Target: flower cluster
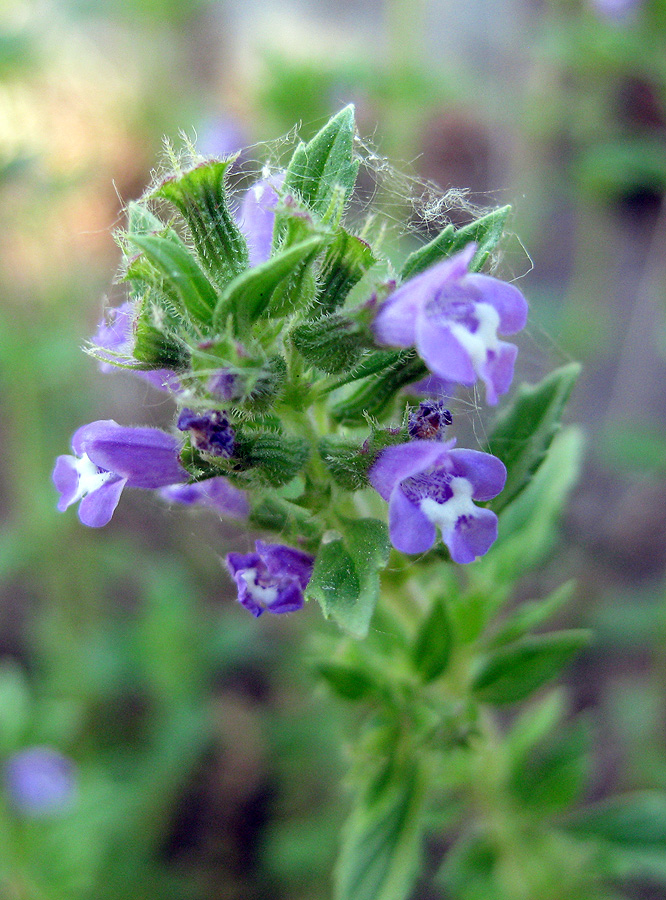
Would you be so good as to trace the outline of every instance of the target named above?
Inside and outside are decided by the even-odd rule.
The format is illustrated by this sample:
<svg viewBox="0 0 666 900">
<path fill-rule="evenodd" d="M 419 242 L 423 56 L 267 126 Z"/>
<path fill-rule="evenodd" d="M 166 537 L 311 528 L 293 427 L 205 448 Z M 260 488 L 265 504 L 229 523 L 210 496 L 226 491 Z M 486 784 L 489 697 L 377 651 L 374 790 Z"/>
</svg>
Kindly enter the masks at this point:
<svg viewBox="0 0 666 900">
<path fill-rule="evenodd" d="M 297 611 L 310 594 L 320 599 L 336 581 L 335 566 L 348 574 L 348 588 L 366 596 L 373 583 L 361 562 L 373 549 L 358 542 L 376 540 L 386 526 L 376 519 L 348 520 L 349 492 L 373 488 L 388 505 L 388 533 L 395 549 L 412 555 L 430 550 L 439 531 L 454 563 L 470 563 L 487 552 L 497 535 L 497 516 L 484 504 L 498 495 L 507 479 L 503 462 L 488 453 L 458 448 L 447 433 L 454 421 L 450 409 L 457 386 L 484 385 L 487 403 L 495 404 L 510 388 L 518 348 L 503 338 L 523 329 L 528 304 L 517 287 L 476 270 L 499 237 L 499 211 L 476 221 L 473 240 L 433 241 L 411 256 L 401 274 L 342 222 L 356 174 L 353 109 L 347 108 L 333 118 L 309 145 L 298 145 L 285 172 L 265 172 L 234 205 L 227 185 L 232 160 L 198 160 L 160 182 L 143 201 L 130 207 L 128 229 L 120 235 L 131 296 L 98 327 L 91 350 L 105 372 L 121 366 L 172 396 L 176 407 L 173 432 L 100 421 L 81 427 L 72 438 L 73 455 L 58 457 L 54 473 L 61 511 L 78 501 L 81 522 L 95 528 L 109 523 L 125 486 L 154 490 L 166 501 L 201 506 L 284 535 L 299 548 L 257 541 L 254 554 L 229 553 L 226 566 L 237 586 L 239 602 L 254 615 Z M 152 201 L 171 203 L 182 218 L 180 232 L 153 214 Z"/>
</svg>

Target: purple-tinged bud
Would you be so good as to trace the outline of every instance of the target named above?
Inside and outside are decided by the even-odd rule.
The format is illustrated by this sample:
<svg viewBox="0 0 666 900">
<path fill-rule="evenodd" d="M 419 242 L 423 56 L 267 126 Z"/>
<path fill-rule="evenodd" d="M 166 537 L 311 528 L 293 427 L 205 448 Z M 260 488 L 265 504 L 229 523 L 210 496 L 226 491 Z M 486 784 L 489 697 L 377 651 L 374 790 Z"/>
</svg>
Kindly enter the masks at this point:
<svg viewBox="0 0 666 900">
<path fill-rule="evenodd" d="M 408 432 L 411 439 L 434 440 L 440 440 L 444 438 L 446 428 L 452 424 L 452 416 L 450 411 L 444 407 L 443 401 L 433 400 L 425 400 L 420 403 L 416 412 L 410 412 L 408 424 Z"/>
<path fill-rule="evenodd" d="M 235 433 L 225 413 L 218 410 L 212 410 L 199 415 L 190 409 L 181 410 L 177 423 L 178 430 L 190 432 L 193 445 L 199 450 L 218 457 L 229 458 L 233 455 L 235 444 Z"/>
<path fill-rule="evenodd" d="M 33 817 L 49 816 L 63 812 L 72 804 L 76 790 L 76 777 L 73 763 L 60 753 L 48 747 L 36 746 L 16 753 L 8 759 L 4 767 L 4 782 L 7 795 L 11 804 L 19 813 Z"/>
<path fill-rule="evenodd" d="M 242 399 L 244 394 L 241 376 L 227 368 L 220 368 L 209 377 L 207 384 L 207 389 L 210 394 L 224 401 L 230 402 Z"/>
</svg>

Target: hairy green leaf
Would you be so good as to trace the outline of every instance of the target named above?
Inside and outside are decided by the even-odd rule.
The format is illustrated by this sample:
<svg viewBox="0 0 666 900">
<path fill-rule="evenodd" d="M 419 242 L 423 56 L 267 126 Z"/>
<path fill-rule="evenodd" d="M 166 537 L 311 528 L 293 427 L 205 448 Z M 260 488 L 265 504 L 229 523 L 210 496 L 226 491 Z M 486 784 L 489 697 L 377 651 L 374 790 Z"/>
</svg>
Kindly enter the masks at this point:
<svg viewBox="0 0 666 900">
<path fill-rule="evenodd" d="M 185 317 L 190 317 L 206 330 L 210 329 L 213 314 L 217 301 L 217 292 L 201 270 L 193 256 L 184 244 L 169 237 L 155 234 L 141 234 L 133 233 L 127 235 L 128 241 L 137 247 L 154 267 L 161 280 L 156 285 L 162 287 L 167 295 L 178 304 L 178 312 Z"/>
<path fill-rule="evenodd" d="M 413 252 L 407 259 L 401 271 L 401 279 L 404 281 L 418 274 L 443 259 L 448 258 L 464 248 L 467 244 L 473 241 L 477 243 L 477 249 L 469 267 L 470 271 L 475 272 L 481 269 L 486 260 L 501 238 L 507 218 L 511 210 L 511 206 L 504 206 L 485 215 L 465 226 L 457 229 L 450 223 L 429 243 Z"/>
<path fill-rule="evenodd" d="M 337 191 L 341 192 L 343 200 L 348 199 L 354 187 L 359 163 L 353 157 L 353 144 L 355 132 L 354 107 L 350 104 L 332 118 L 310 142 L 298 144 L 287 169 L 284 185 L 284 193 L 294 192 L 307 207 L 322 217 L 326 215 Z"/>
</svg>

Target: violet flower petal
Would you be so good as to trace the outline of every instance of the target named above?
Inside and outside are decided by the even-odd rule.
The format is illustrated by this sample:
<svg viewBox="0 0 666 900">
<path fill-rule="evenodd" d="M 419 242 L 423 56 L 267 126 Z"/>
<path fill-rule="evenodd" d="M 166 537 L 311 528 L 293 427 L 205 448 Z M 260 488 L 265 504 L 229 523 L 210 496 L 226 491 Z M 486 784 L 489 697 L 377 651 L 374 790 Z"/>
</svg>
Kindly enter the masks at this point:
<svg viewBox="0 0 666 900">
<path fill-rule="evenodd" d="M 72 442 L 79 455 L 86 453 L 93 463 L 102 469 L 112 472 L 126 479 L 129 487 L 152 489 L 187 481 L 189 476 L 177 459 L 181 444 L 175 437 L 155 428 L 136 428 L 120 426 L 112 420 L 93 422 L 77 431 Z"/>
<path fill-rule="evenodd" d="M 180 503 L 186 505 L 198 505 L 215 510 L 219 514 L 233 518 L 244 519 L 249 515 L 250 507 L 246 493 L 232 485 L 224 476 L 217 476 L 206 480 L 190 484 L 177 484 L 168 486 L 160 490 L 161 496 L 168 501 Z"/>
<path fill-rule="evenodd" d="M 436 529 L 432 522 L 423 514 L 418 506 L 407 498 L 398 484 L 392 493 L 389 504 L 389 532 L 391 541 L 394 547 L 404 553 L 412 554 L 425 552 L 432 547 L 436 539 Z"/>
<path fill-rule="evenodd" d="M 482 508 L 477 508 L 473 516 L 464 516 L 459 519 L 450 533 L 444 537 L 452 559 L 456 563 L 466 564 L 470 563 L 487 552 L 497 538 L 498 524 L 497 516 L 490 510 Z"/>
<path fill-rule="evenodd" d="M 135 313 L 135 304 L 131 301 L 127 301 L 119 306 L 109 310 L 106 317 L 99 324 L 92 341 L 98 351 L 109 351 L 106 358 L 98 359 L 99 370 L 105 373 L 115 371 L 128 371 L 162 391 L 181 392 L 182 385 L 178 377 L 172 370 L 166 369 L 145 370 L 133 366 L 133 324 Z M 114 360 L 128 363 L 127 367 L 119 367 L 113 364 Z"/>
<path fill-rule="evenodd" d="M 76 459 L 69 455 L 61 455 L 57 457 L 52 478 L 60 497 L 57 506 L 58 511 L 63 512 L 71 505 L 79 499 L 78 493 L 79 489 L 79 473 L 76 466 Z"/>
<path fill-rule="evenodd" d="M 78 513 L 80 521 L 86 526 L 96 528 L 105 526 L 111 519 L 120 499 L 123 489 L 127 483 L 127 480 L 116 475 L 113 475 L 99 487 L 91 492 L 81 499 Z"/>
<path fill-rule="evenodd" d="M 471 484 L 473 489 L 472 498 L 477 501 L 487 501 L 497 496 L 503 489 L 506 481 L 507 473 L 505 465 L 497 457 L 484 452 L 462 448 L 450 450 L 449 454 L 453 464 L 453 475 L 466 478 Z"/>
<path fill-rule="evenodd" d="M 469 285 L 478 291 L 480 300 L 493 306 L 497 311 L 500 318 L 498 331 L 503 334 L 513 334 L 523 329 L 526 325 L 528 313 L 528 304 L 520 290 L 513 285 L 491 276 L 475 273 L 471 273 L 465 277 L 464 284 Z"/>
<path fill-rule="evenodd" d="M 429 369 L 442 378 L 448 381 L 470 386 L 476 382 L 477 376 L 468 352 L 453 334 L 446 320 L 440 321 L 422 314 L 417 321 L 416 328 L 416 341 L 419 353 Z"/>
<path fill-rule="evenodd" d="M 275 577 L 288 577 L 296 579 L 303 589 L 307 586 L 311 576 L 314 560 L 310 554 L 285 545 L 275 544 L 269 544 L 257 539 L 255 543 L 256 549 L 269 574 Z"/>
</svg>

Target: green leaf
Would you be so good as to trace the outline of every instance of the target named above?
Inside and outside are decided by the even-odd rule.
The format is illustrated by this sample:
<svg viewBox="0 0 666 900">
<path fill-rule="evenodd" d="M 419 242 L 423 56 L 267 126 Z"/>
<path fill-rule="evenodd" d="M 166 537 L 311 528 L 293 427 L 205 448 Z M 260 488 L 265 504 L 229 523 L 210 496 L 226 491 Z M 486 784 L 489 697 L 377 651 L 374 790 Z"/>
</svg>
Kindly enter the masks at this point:
<svg viewBox="0 0 666 900">
<path fill-rule="evenodd" d="M 333 312 L 342 306 L 353 287 L 358 284 L 366 273 L 377 262 L 369 245 L 361 239 L 340 228 L 328 250 L 318 277 L 319 288 L 317 298 L 317 308 L 324 314 Z"/>
<path fill-rule="evenodd" d="M 217 301 L 217 293 L 199 267 L 196 261 L 185 245 L 165 236 L 153 234 L 128 234 L 128 241 L 140 249 L 164 281 L 163 285 L 158 282 L 157 287 L 163 287 L 166 294 L 177 302 L 179 312 L 186 317 L 191 317 L 206 330 L 210 328 L 213 314 Z"/>
<path fill-rule="evenodd" d="M 154 191 L 153 195 L 168 200 L 178 209 L 188 225 L 200 261 L 218 286 L 223 287 L 248 267 L 248 252 L 245 239 L 229 209 L 225 183 L 225 177 L 233 158 L 222 161 L 209 161 L 166 180 Z"/>
<path fill-rule="evenodd" d="M 316 665 L 316 672 L 327 682 L 329 686 L 338 696 L 348 700 L 359 700 L 371 693 L 376 686 L 373 680 L 367 671 L 356 666 L 332 661 L 322 661 Z"/>
<path fill-rule="evenodd" d="M 504 491 L 489 505 L 496 513 L 512 502 L 525 487 L 543 460 L 550 444 L 559 427 L 565 405 L 581 370 L 580 364 L 571 363 L 552 372 L 538 384 L 534 386 L 523 384 L 518 388 L 514 402 L 501 418 L 492 432 L 487 450 L 501 459 L 507 467 L 507 479 Z"/>
<path fill-rule="evenodd" d="M 230 283 L 220 298 L 215 311 L 214 320 L 215 328 L 220 329 L 228 316 L 232 316 L 238 335 L 243 335 L 249 327 L 254 322 L 266 311 L 277 288 L 303 265 L 311 261 L 321 248 L 325 240 L 324 236 L 312 236 L 275 255 L 265 262 L 241 274 Z"/>
<path fill-rule="evenodd" d="M 566 707 L 566 696 L 563 688 L 558 686 L 530 703 L 515 719 L 505 738 L 508 755 L 514 765 L 520 765 L 532 751 L 533 747 L 545 739 L 552 730 L 564 716 Z"/>
<path fill-rule="evenodd" d="M 360 584 L 353 560 L 340 536 L 330 540 L 325 540 L 321 545 L 317 554 L 311 578 L 306 590 L 307 599 L 317 599 L 327 619 L 339 607 L 352 607 L 360 594 Z"/>
<path fill-rule="evenodd" d="M 541 635 L 525 637 L 486 656 L 474 678 L 472 686 L 478 700 L 496 705 L 506 704 L 521 700 L 558 675 L 560 671 L 591 639 L 590 631 L 581 629 L 557 632 Z"/>
<path fill-rule="evenodd" d="M 332 118 L 308 144 L 300 143 L 296 149 L 288 166 L 284 184 L 284 193 L 296 193 L 306 206 L 323 218 L 328 212 L 336 192 L 340 191 L 344 200 L 348 199 L 354 187 L 359 164 L 353 157 L 353 144 L 355 132 L 354 107 L 350 104 Z"/>
<path fill-rule="evenodd" d="M 306 590 L 307 599 L 317 599 L 326 618 L 332 616 L 344 630 L 356 638 L 364 638 L 368 633 L 370 622 L 379 594 L 380 580 L 378 571 L 387 565 L 390 549 L 387 525 L 373 518 L 344 522 L 344 534 L 322 543 L 316 558 L 313 574 Z"/>
<path fill-rule="evenodd" d="M 582 717 L 576 722 L 559 731 L 533 748 L 529 755 L 513 766 L 510 774 L 509 785 L 513 794 L 524 806 L 553 812 L 562 810 L 579 799 L 589 774 L 589 753 L 591 741 L 589 722 Z"/>
<path fill-rule="evenodd" d="M 429 243 L 413 252 L 407 259 L 401 271 L 401 279 L 404 281 L 418 274 L 438 262 L 453 255 L 461 250 L 469 243 L 473 241 L 477 243 L 477 249 L 469 267 L 470 271 L 475 272 L 481 269 L 486 260 L 501 238 L 507 218 L 511 210 L 511 206 L 504 206 L 493 211 L 458 230 L 451 224 L 447 226 Z"/>
<path fill-rule="evenodd" d="M 428 616 L 421 626 L 412 648 L 412 662 L 426 684 L 435 679 L 444 672 L 448 664 L 453 642 L 453 638 L 447 606 L 444 600 L 439 600 L 434 603 Z"/>
<path fill-rule="evenodd" d="M 499 537 L 491 553 L 476 563 L 479 569 L 488 569 L 487 576 L 501 582 L 514 581 L 516 571 L 525 572 L 540 561 L 551 547 L 555 536 L 555 525 L 571 489 L 578 479 L 583 447 L 583 437 L 579 429 L 571 426 L 558 434 L 551 445 L 545 459 L 524 491 L 500 514 Z"/>
<path fill-rule="evenodd" d="M 436 882 L 447 890 L 447 896 L 472 900 L 505 900 L 506 896 L 502 890 L 497 875 L 498 855 L 496 847 L 486 834 L 471 831 L 461 837 L 446 854 L 442 865 L 436 876 Z"/>
<path fill-rule="evenodd" d="M 605 801 L 577 812 L 566 820 L 566 829 L 582 836 L 599 838 L 619 847 L 639 849 L 658 849 L 666 853 L 666 794 L 655 792 L 641 792 Z"/>
<path fill-rule="evenodd" d="M 357 806 L 344 828 L 341 852 L 335 875 L 335 900 L 404 900 L 409 896 L 418 875 L 423 825 L 424 785 L 420 772 L 415 767 L 395 776 L 373 804 Z"/>
<path fill-rule="evenodd" d="M 572 599 L 576 586 L 575 580 L 570 580 L 562 585 L 545 598 L 541 600 L 521 603 L 502 623 L 501 627 L 489 640 L 488 647 L 492 649 L 515 640 L 535 629 L 557 613 Z"/>
</svg>

